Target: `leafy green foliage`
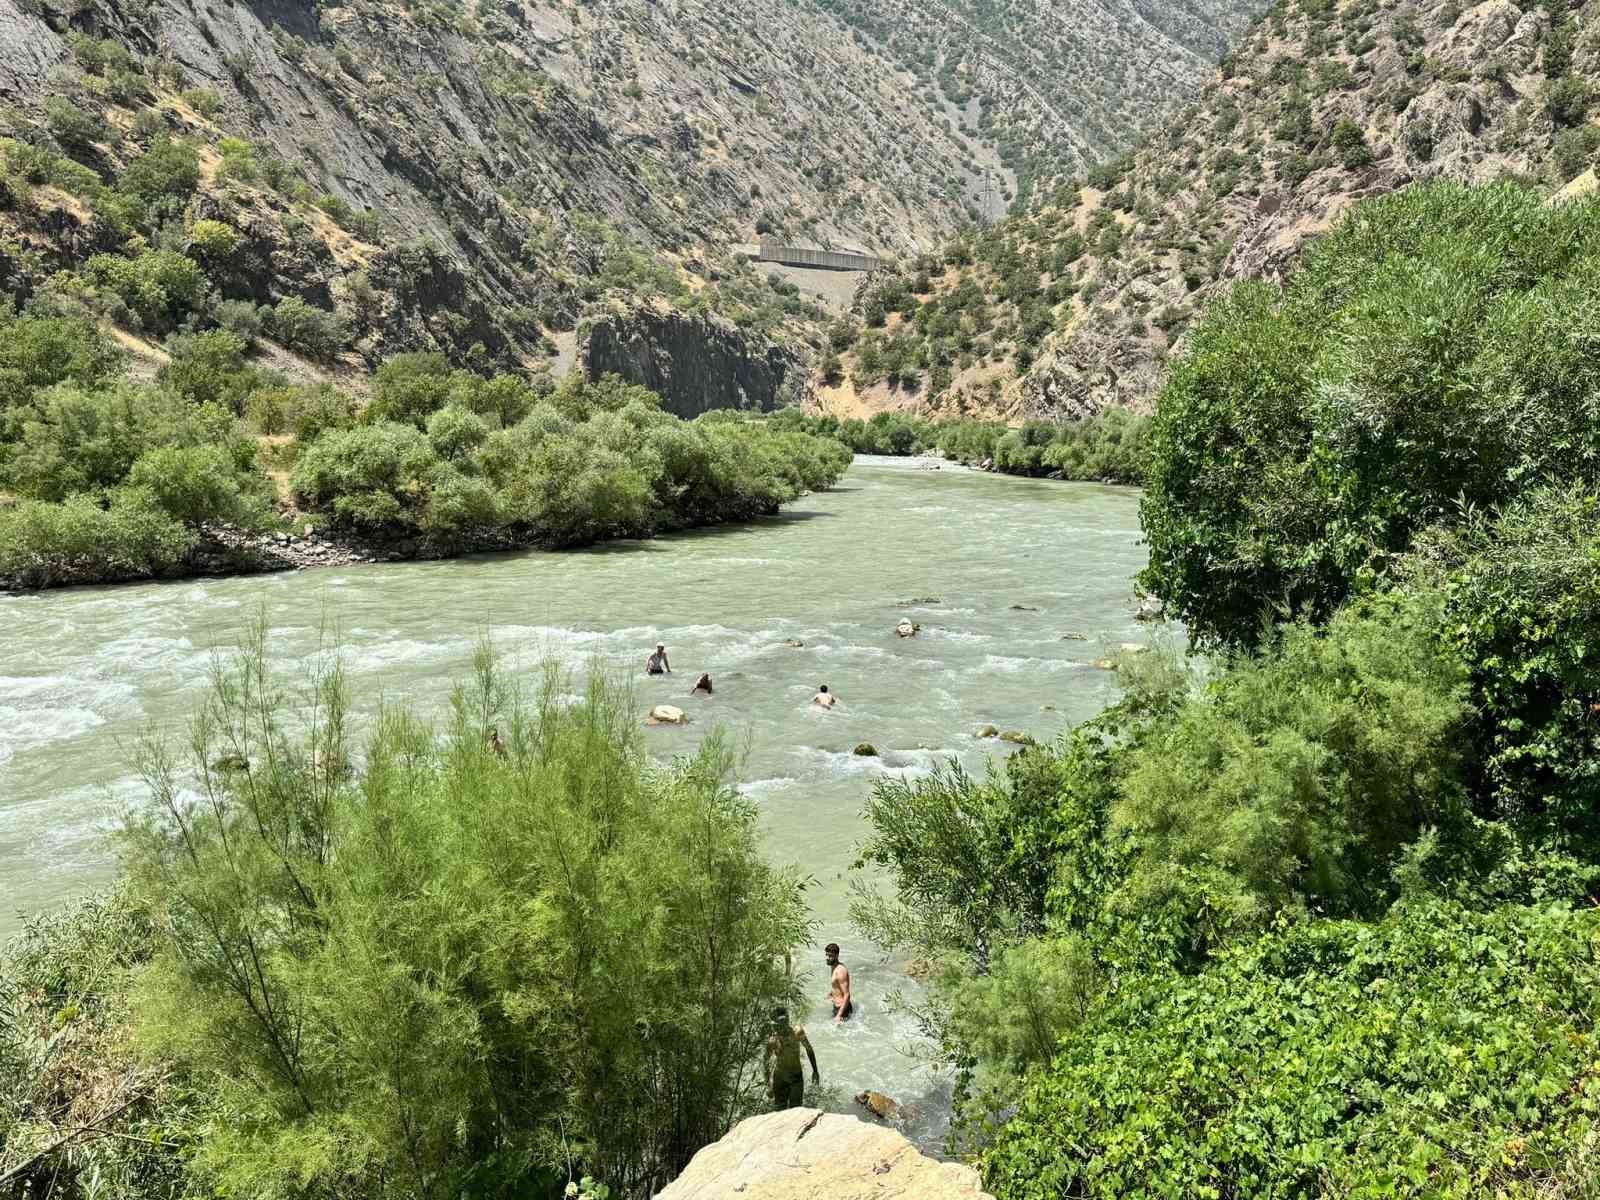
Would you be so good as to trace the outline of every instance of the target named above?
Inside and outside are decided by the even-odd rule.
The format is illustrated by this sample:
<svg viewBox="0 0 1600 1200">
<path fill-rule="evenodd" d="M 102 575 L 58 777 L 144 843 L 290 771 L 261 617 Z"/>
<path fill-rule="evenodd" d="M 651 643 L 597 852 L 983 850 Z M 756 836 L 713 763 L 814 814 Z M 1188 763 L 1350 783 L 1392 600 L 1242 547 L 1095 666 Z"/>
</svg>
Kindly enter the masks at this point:
<svg viewBox="0 0 1600 1200">
<path fill-rule="evenodd" d="M 985 463 L 1001 473 L 1135 484 L 1144 479 L 1148 418 L 1122 409 L 1113 409 L 1070 423 L 1031 421 L 1016 430 L 998 422 L 963 420 L 936 422 L 897 412 L 882 412 L 865 421 L 856 418 L 806 417 L 795 411 L 786 411 L 769 418 L 776 427 L 801 430 L 838 440 L 858 453 L 904 456 L 936 451 L 965 464 Z"/>
<path fill-rule="evenodd" d="M 1137 851 L 1117 902 L 1139 916 L 1160 911 L 1176 921 L 1174 955 L 1193 961 L 1209 944 L 1266 926 L 1276 914 L 1293 907 L 1336 916 L 1379 916 L 1392 898 L 1390 871 L 1395 857 L 1427 827 L 1457 825 L 1463 800 L 1457 745 L 1467 718 L 1465 674 L 1457 658 L 1434 639 L 1435 619 L 1428 602 L 1390 600 L 1342 610 L 1323 631 L 1296 625 L 1260 660 L 1240 659 L 1200 695 L 1159 722 L 1125 764 L 1112 821 L 1130 835 Z"/>
<path fill-rule="evenodd" d="M 120 299 L 138 320 L 140 327 L 157 333 L 173 329 L 201 305 L 209 289 L 209 282 L 200 266 L 185 255 L 169 250 L 146 250 L 131 259 L 103 253 L 94 255 L 84 264 L 83 275 L 89 283 Z"/>
<path fill-rule="evenodd" d="M 1311 251 L 1282 300 L 1257 285 L 1243 285 L 1208 314 L 1162 393 L 1152 437 L 1152 467 L 1141 512 L 1152 558 L 1142 580 L 1204 645 L 1251 644 L 1270 614 L 1327 616 L 1352 590 L 1378 577 L 1422 528 L 1459 521 L 1459 502 L 1491 506 L 1536 483 L 1594 480 L 1600 420 L 1594 346 L 1600 335 L 1600 307 L 1589 285 L 1600 248 L 1594 200 L 1546 209 L 1537 198 L 1510 185 L 1473 189 L 1430 184 L 1361 206 Z"/>
<path fill-rule="evenodd" d="M 549 1195 L 581 1173 L 620 1194 L 635 1194 L 677 1173 L 696 1150 L 757 1104 L 762 1082 L 754 1066 L 770 1007 L 795 999 L 782 951 L 808 935 L 798 878 L 765 863 L 752 805 L 725 783 L 731 756 L 716 737 L 668 768 L 645 754 L 632 699 L 621 686 L 598 676 L 569 704 L 570 681 L 551 670 L 535 696 L 517 694 L 483 651 L 441 734 L 401 710 L 387 713 L 367 746 L 360 780 L 350 774 L 343 679 L 332 666 L 299 698 L 284 694 L 268 670 L 262 628 L 224 669 L 195 725 L 188 762 L 153 740 L 142 754 L 151 802 L 126 833 L 132 876 L 162 921 L 156 963 L 139 979 L 138 1038 L 206 1089 L 220 1115 L 193 1157 L 191 1180 L 206 1190 L 254 1196 L 291 1188 L 359 1194 Z M 491 727 L 502 737 L 503 754 L 486 742 Z M 197 806 L 182 799 L 190 787 L 207 799 Z"/>
<path fill-rule="evenodd" d="M 1479 518 L 1466 527 L 1449 557 L 1458 564 L 1446 571 L 1443 634 L 1467 662 L 1475 665 L 1474 701 L 1478 714 L 1476 737 L 1481 756 L 1479 788 L 1485 815 L 1517 822 L 1533 834 L 1567 834 L 1592 858 L 1600 842 L 1600 729 L 1596 724 L 1600 673 L 1600 513 L 1594 495 L 1542 490 L 1517 499 L 1492 521 Z"/>
<path fill-rule="evenodd" d="M 221 329 L 199 334 L 178 334 L 168 339 L 166 346 L 169 359 L 158 372 L 157 381 L 192 402 L 221 404 L 236 412 L 241 410 L 247 397 L 262 384 L 261 374 L 246 362 L 248 344 L 242 336 L 231 331 Z"/>
<path fill-rule="evenodd" d="M 982 1159 L 987 1183 L 1004 1198 L 1120 1197 L 1137 1188 L 1156 1194 L 1211 1196 L 1251 1194 L 1448 1197 L 1531 1193 L 1535 1182 L 1581 1144 L 1600 1104 L 1600 1083 L 1593 1074 L 1596 1038 L 1588 997 L 1597 985 L 1593 913 L 1512 907 L 1480 914 L 1437 901 L 1405 905 L 1378 925 L 1344 921 L 1296 926 L 1230 953 L 1197 977 L 1153 976 L 1062 1044 L 1054 1066 L 1034 1077 Z"/>
<path fill-rule="evenodd" d="M 86 568 L 96 577 L 107 579 L 130 578 L 160 574 L 177 565 L 194 542 L 194 535 L 160 508 L 147 492 L 118 490 L 104 507 L 93 496 L 81 492 L 60 503 L 25 501 L 0 511 L 0 575 L 33 586 L 46 586 Z"/>
<path fill-rule="evenodd" d="M 266 331 L 285 346 L 319 362 L 332 361 L 343 349 L 349 337 L 349 332 L 344 320 L 335 313 L 312 306 L 299 298 L 290 296 L 280 301 L 273 307 L 263 312 Z"/>
<path fill-rule="evenodd" d="M 18 314 L 8 306 L 0 306 L 0 420 L 8 410 L 27 401 L 36 390 L 71 378 L 90 387 L 109 381 L 121 368 L 122 354 L 86 320 L 35 314 Z"/>
</svg>

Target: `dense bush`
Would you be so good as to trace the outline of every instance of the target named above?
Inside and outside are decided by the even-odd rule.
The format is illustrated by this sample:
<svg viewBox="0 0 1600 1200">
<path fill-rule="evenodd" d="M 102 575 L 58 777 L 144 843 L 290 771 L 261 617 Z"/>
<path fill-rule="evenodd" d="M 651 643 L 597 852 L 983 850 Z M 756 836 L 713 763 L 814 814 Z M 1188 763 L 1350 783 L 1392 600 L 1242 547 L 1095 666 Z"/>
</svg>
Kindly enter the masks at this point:
<svg viewBox="0 0 1600 1200">
<path fill-rule="evenodd" d="M 1600 858 L 1600 725 L 1595 704 L 1600 703 L 1600 509 L 1593 494 L 1541 490 L 1517 499 L 1492 521 L 1478 515 L 1448 548 L 1445 581 L 1446 608 L 1439 628 L 1465 661 L 1475 665 L 1473 697 L 1477 718 L 1474 740 L 1479 755 L 1477 788 L 1484 816 L 1515 821 L 1534 833 L 1574 835 L 1590 857 Z"/>
<path fill-rule="evenodd" d="M 183 254 L 167 250 L 147 250 L 132 258 L 101 254 L 90 257 L 82 272 L 89 283 L 120 299 L 139 319 L 144 329 L 159 333 L 173 329 L 200 306 L 209 289 L 209 282 L 199 265 Z"/>
<path fill-rule="evenodd" d="M 150 801 L 127 830 L 127 856 L 137 891 L 160 919 L 153 964 L 137 979 L 137 1037 L 204 1097 L 188 1177 L 197 1194 L 550 1196 L 584 1173 L 626 1196 L 653 1192 L 760 1100 L 759 1049 L 771 1007 L 798 999 L 782 953 L 808 935 L 799 878 L 769 865 L 759 847 L 756 809 L 725 781 L 732 757 L 715 736 L 669 768 L 652 762 L 642 747 L 635 704 L 623 687 L 595 677 L 572 703 L 572 682 L 550 671 L 538 696 L 518 696 L 483 653 L 442 734 L 398 709 L 383 717 L 352 776 L 340 674 L 328 669 L 298 701 L 274 684 L 261 630 L 222 672 L 183 762 L 154 742 L 142 754 Z M 490 727 L 499 730 L 504 754 L 485 744 Z M 218 770 L 221 760 L 248 762 L 248 770 Z"/>
<path fill-rule="evenodd" d="M 1424 527 L 1457 522 L 1471 506 L 1496 506 L 1537 482 L 1594 484 L 1600 462 L 1600 357 L 1600 301 L 1590 283 L 1600 261 L 1600 200 L 1546 208 L 1537 197 L 1510 185 L 1472 189 L 1440 184 L 1414 188 L 1362 206 L 1312 249 L 1282 298 L 1258 285 L 1243 285 L 1207 315 L 1162 393 L 1152 434 L 1151 476 L 1141 512 L 1152 559 L 1142 579 L 1204 645 L 1251 644 L 1272 613 L 1326 616 L 1356 588 L 1380 575 Z"/>
<path fill-rule="evenodd" d="M 0 422 L 8 410 L 27 401 L 36 390 L 71 378 L 89 387 L 108 381 L 120 368 L 122 354 L 89 323 L 85 320 L 32 314 L 18 314 L 8 305 L 0 305 Z"/>
<path fill-rule="evenodd" d="M 157 374 L 157 381 L 192 402 L 220 404 L 235 412 L 241 412 L 248 397 L 263 384 L 262 374 L 247 363 L 248 342 L 239 334 L 223 328 L 205 333 L 173 335 L 166 343 L 168 359 Z"/>
<path fill-rule="evenodd" d="M 363 426 L 323 436 L 302 450 L 291 483 L 303 503 L 331 511 L 338 519 L 371 530 L 414 531 L 455 539 L 491 527 L 509 526 L 517 537 L 561 546 L 766 514 L 803 492 L 832 484 L 848 463 L 842 447 L 805 435 L 774 432 L 759 423 L 710 415 L 690 424 L 661 411 L 654 393 L 612 378 L 589 384 L 575 375 L 541 401 L 529 387 L 505 376 L 490 380 L 450 367 L 437 355 L 403 355 L 380 368 Z M 510 415 L 519 418 L 507 427 L 493 428 Z"/>
<path fill-rule="evenodd" d="M 0 577 L 42 586 L 63 578 L 115 578 L 159 574 L 177 565 L 193 543 L 194 535 L 160 507 L 155 498 L 145 491 L 118 490 L 105 506 L 88 494 L 77 494 L 60 503 L 25 501 L 0 511 Z"/>
<path fill-rule="evenodd" d="M 287 297 L 263 312 L 263 322 L 268 333 L 288 348 L 319 362 L 330 362 L 342 351 L 349 335 L 345 322 L 335 313 L 315 307 L 296 297 Z"/>
<path fill-rule="evenodd" d="M 1381 923 L 1323 922 L 1295 927 L 1229 954 L 1197 977 L 1149 976 L 1067 1040 L 1051 1068 L 1034 1075 L 982 1160 L 987 1182 L 1007 1198 L 1124 1197 L 1135 1191 L 1174 1196 L 1315 1195 L 1444 1197 L 1525 1194 L 1581 1145 L 1600 1108 L 1600 1087 L 1591 1068 L 1597 1042 L 1589 997 L 1600 981 L 1592 948 L 1597 932 L 1593 913 L 1516 907 L 1482 913 L 1430 900 L 1403 906 Z"/>
</svg>

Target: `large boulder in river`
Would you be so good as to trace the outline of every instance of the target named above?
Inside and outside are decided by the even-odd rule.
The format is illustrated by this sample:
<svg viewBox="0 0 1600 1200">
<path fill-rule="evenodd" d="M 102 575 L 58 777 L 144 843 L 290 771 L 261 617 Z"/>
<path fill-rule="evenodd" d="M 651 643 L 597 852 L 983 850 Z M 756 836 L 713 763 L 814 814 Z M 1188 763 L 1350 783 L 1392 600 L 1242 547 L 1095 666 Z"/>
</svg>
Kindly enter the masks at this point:
<svg viewBox="0 0 1600 1200">
<path fill-rule="evenodd" d="M 856 745 L 852 752 L 855 756 L 866 757 L 878 757 L 879 753 L 875 746 L 869 742 L 863 742 Z"/>
<path fill-rule="evenodd" d="M 898 1200 L 989 1200 L 973 1167 L 927 1158 L 896 1130 L 847 1115 L 826 1113 L 810 1108 L 793 1108 L 746 1119 L 719 1141 L 700 1150 L 679 1178 L 658 1193 L 658 1200 L 814 1200 L 818 1197 L 853 1200 L 875 1197 Z"/>
<path fill-rule="evenodd" d="M 653 725 L 671 724 L 676 725 L 684 725 L 688 723 L 687 714 L 681 709 L 671 705 L 661 704 L 653 707 L 646 719 L 646 724 Z"/>
</svg>

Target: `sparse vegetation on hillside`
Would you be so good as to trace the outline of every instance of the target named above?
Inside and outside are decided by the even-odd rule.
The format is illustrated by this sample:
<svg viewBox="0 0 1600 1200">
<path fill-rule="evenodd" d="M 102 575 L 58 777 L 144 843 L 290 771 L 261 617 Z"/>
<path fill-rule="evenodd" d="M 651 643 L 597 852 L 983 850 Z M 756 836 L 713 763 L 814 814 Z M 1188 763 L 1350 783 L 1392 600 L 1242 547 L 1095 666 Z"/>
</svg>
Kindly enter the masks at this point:
<svg viewBox="0 0 1600 1200">
<path fill-rule="evenodd" d="M 945 414 L 976 406 L 1017 416 L 1074 416 L 1115 405 L 1149 405 L 1169 357 L 1204 305 L 1227 281 L 1285 272 L 1307 239 L 1325 230 L 1351 197 L 1436 178 L 1482 183 L 1509 177 L 1546 195 L 1596 163 L 1600 133 L 1595 117 L 1600 90 L 1600 12 L 1593 4 L 1504 3 L 1469 7 L 1437 0 L 1287 0 L 1256 25 L 1194 104 L 1127 156 L 1104 162 L 1077 181 L 1039 196 L 1029 211 L 914 263 L 876 288 L 859 314 L 859 329 L 836 346 L 842 373 L 922 394 L 923 407 Z M 893 329 L 875 332 L 884 313 L 901 313 Z"/>
</svg>

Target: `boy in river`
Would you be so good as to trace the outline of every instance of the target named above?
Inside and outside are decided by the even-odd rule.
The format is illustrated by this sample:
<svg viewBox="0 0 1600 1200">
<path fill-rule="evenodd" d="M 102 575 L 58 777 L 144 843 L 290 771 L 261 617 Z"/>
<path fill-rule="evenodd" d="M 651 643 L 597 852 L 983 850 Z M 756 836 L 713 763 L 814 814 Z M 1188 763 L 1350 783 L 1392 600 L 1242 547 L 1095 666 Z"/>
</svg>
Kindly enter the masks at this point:
<svg viewBox="0 0 1600 1200">
<path fill-rule="evenodd" d="M 825 960 L 831 972 L 829 998 L 834 1014 L 834 1023 L 839 1024 L 853 1015 L 853 1003 L 849 970 L 840 961 L 840 947 L 835 943 L 829 943 L 825 948 Z"/>
<path fill-rule="evenodd" d="M 829 691 L 828 685 L 822 684 L 812 699 L 812 703 L 824 709 L 831 709 L 837 701 L 836 696 Z"/>
<path fill-rule="evenodd" d="M 671 672 L 670 664 L 663 644 L 658 643 L 653 653 L 648 656 L 645 668 L 647 675 L 659 675 Z"/>
<path fill-rule="evenodd" d="M 775 1110 L 801 1106 L 804 1098 L 804 1075 L 800 1060 L 801 1046 L 810 1060 L 813 1086 L 820 1082 L 815 1053 L 803 1027 L 789 1024 L 787 1009 L 779 1007 L 772 1012 L 772 1030 L 767 1040 L 764 1057 L 764 1069 L 768 1075 L 769 1089 Z"/>
</svg>

